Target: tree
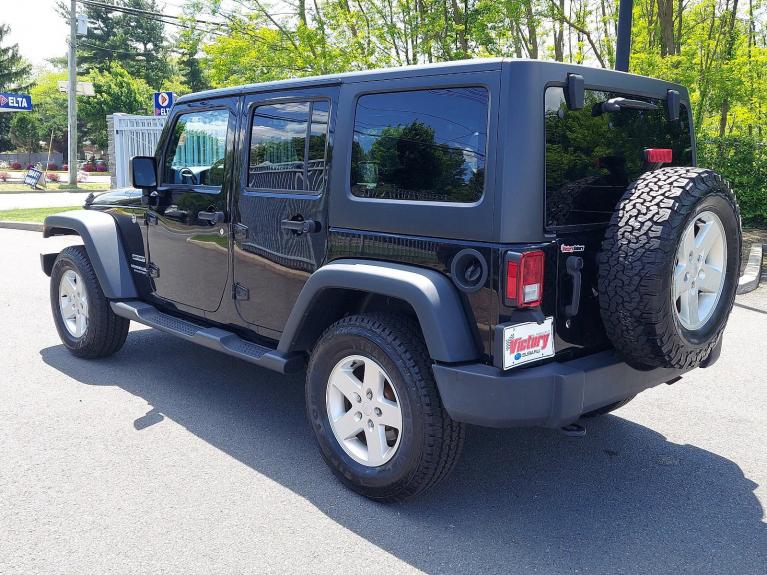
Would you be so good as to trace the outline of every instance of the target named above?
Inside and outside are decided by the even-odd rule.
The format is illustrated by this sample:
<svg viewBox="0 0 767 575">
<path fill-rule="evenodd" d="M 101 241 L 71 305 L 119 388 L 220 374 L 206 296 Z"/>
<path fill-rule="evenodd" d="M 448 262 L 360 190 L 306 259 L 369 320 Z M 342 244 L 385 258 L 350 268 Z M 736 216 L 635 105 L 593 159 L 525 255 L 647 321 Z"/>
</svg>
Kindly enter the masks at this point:
<svg viewBox="0 0 767 575">
<path fill-rule="evenodd" d="M 203 40 L 203 34 L 194 27 L 191 19 L 188 27 L 182 29 L 177 38 L 176 45 L 176 49 L 179 55 L 176 64 L 178 69 L 177 73 L 182 84 L 188 88 L 188 91 L 195 92 L 207 89 L 209 85 L 204 75 L 202 65 L 199 57 Z"/>
<path fill-rule="evenodd" d="M 14 114 L 10 122 L 10 137 L 14 145 L 19 149 L 31 154 L 40 150 L 40 142 L 43 137 L 40 120 L 36 114 L 23 112 Z"/>
<path fill-rule="evenodd" d="M 29 87 L 26 83 L 30 72 L 30 67 L 20 56 L 17 44 L 6 45 L 8 35 L 11 28 L 5 24 L 0 24 L 0 91 L 20 91 Z M 13 145 L 9 135 L 11 118 L 6 114 L 0 114 L 0 151 L 11 150 Z"/>
<path fill-rule="evenodd" d="M 58 81 L 64 81 L 67 77 L 67 72 L 42 72 L 35 79 L 30 91 L 34 107 L 32 114 L 38 118 L 40 123 L 41 140 L 48 142 L 53 134 L 53 148 L 64 152 L 66 158 L 67 148 L 67 128 L 68 124 L 67 111 L 67 94 L 58 90 Z"/>
<path fill-rule="evenodd" d="M 115 9 L 99 6 L 85 5 L 84 10 L 89 22 L 87 36 L 78 40 L 78 64 L 85 72 L 109 70 L 113 64 L 118 64 L 132 75 L 142 79 L 154 89 L 160 89 L 161 85 L 170 75 L 171 70 L 168 60 L 168 47 L 165 40 L 164 22 L 156 17 L 143 12 L 161 12 L 156 0 L 122 0 L 119 4 L 113 1 Z M 69 6 L 60 2 L 58 6 L 60 13 L 65 19 L 69 19 Z"/>
<path fill-rule="evenodd" d="M 93 71 L 88 77 L 94 86 L 95 96 L 78 99 L 79 116 L 84 126 L 80 136 L 84 139 L 90 139 L 94 144 L 103 149 L 107 147 L 108 139 L 106 116 L 118 112 L 133 114 L 149 114 L 151 109 L 151 96 L 152 90 L 142 79 L 133 77 L 130 73 L 118 64 L 113 63 L 108 70 L 100 72 Z"/>
</svg>

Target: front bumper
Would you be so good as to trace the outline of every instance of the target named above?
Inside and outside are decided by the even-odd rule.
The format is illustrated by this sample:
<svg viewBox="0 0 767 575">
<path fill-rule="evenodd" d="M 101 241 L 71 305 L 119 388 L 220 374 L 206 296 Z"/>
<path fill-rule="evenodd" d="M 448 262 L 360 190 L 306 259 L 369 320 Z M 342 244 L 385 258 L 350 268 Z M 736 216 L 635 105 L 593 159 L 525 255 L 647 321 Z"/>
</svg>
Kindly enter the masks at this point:
<svg viewBox="0 0 767 575">
<path fill-rule="evenodd" d="M 645 371 L 637 370 L 624 363 L 613 349 L 565 362 L 552 362 L 540 366 L 503 371 L 493 366 L 483 364 L 455 365 L 434 365 L 433 370 L 444 406 L 454 420 L 490 427 L 540 426 L 554 428 L 565 426 L 577 420 L 582 414 L 629 397 L 650 388 L 676 379 L 688 370 L 658 368 Z M 717 357 L 710 357 L 707 366 L 714 362 Z M 718 348 L 710 355 L 718 357 Z"/>
</svg>

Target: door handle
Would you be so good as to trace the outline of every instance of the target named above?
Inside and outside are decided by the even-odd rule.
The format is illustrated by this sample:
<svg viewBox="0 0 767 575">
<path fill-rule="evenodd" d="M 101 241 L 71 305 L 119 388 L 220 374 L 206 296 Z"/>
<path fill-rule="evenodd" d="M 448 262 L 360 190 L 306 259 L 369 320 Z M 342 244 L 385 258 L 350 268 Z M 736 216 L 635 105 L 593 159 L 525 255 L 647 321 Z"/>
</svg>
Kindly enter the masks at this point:
<svg viewBox="0 0 767 575">
<path fill-rule="evenodd" d="M 212 212 L 208 211 L 200 211 L 197 215 L 198 219 L 209 222 L 212 226 L 224 222 L 225 216 L 224 212 L 220 211 L 216 211 Z"/>
<path fill-rule="evenodd" d="M 287 219 L 281 221 L 281 226 L 283 229 L 290 230 L 297 235 L 301 235 L 305 233 L 315 233 L 319 231 L 321 227 L 319 223 L 313 220 L 305 220 Z"/>
</svg>

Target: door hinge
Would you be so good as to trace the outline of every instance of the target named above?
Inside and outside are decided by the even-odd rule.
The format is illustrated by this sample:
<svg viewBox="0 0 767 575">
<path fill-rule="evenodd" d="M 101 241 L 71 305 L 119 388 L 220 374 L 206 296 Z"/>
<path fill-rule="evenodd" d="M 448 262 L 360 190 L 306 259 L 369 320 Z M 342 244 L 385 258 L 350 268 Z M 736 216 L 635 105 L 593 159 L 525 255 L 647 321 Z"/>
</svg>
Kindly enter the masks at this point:
<svg viewBox="0 0 767 575">
<path fill-rule="evenodd" d="M 249 300 L 249 289 L 238 283 L 233 284 L 233 299 L 238 300 Z"/>
<path fill-rule="evenodd" d="M 235 241 L 247 239 L 248 227 L 240 223 L 237 223 L 232 226 L 232 231 L 233 237 Z"/>
<path fill-rule="evenodd" d="M 147 270 L 149 277 L 154 278 L 159 278 L 160 276 L 160 271 L 159 267 L 154 264 L 150 262 L 147 266 Z"/>
</svg>

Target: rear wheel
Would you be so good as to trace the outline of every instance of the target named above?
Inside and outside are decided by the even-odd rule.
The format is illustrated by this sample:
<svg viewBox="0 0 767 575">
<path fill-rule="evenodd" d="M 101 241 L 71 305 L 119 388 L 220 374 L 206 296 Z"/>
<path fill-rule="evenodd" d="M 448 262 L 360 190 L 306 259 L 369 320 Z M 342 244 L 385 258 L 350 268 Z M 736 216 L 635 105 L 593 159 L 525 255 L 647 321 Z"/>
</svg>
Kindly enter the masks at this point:
<svg viewBox="0 0 767 575">
<path fill-rule="evenodd" d="M 73 355 L 85 358 L 96 358 L 108 356 L 119 350 L 126 340 L 130 322 L 112 312 L 108 301 L 104 295 L 87 254 L 83 246 L 71 246 L 61 251 L 52 268 L 50 290 L 51 304 L 54 321 L 62 342 Z"/>
<path fill-rule="evenodd" d="M 464 441 L 464 425 L 451 419 L 442 405 L 431 371 L 429 356 L 416 325 L 405 317 L 386 314 L 349 316 L 333 324 L 321 337 L 312 354 L 308 369 L 306 387 L 307 412 L 323 457 L 339 479 L 352 489 L 369 498 L 384 501 L 398 501 L 417 494 L 437 483 L 449 473 L 458 459 Z"/>
</svg>

